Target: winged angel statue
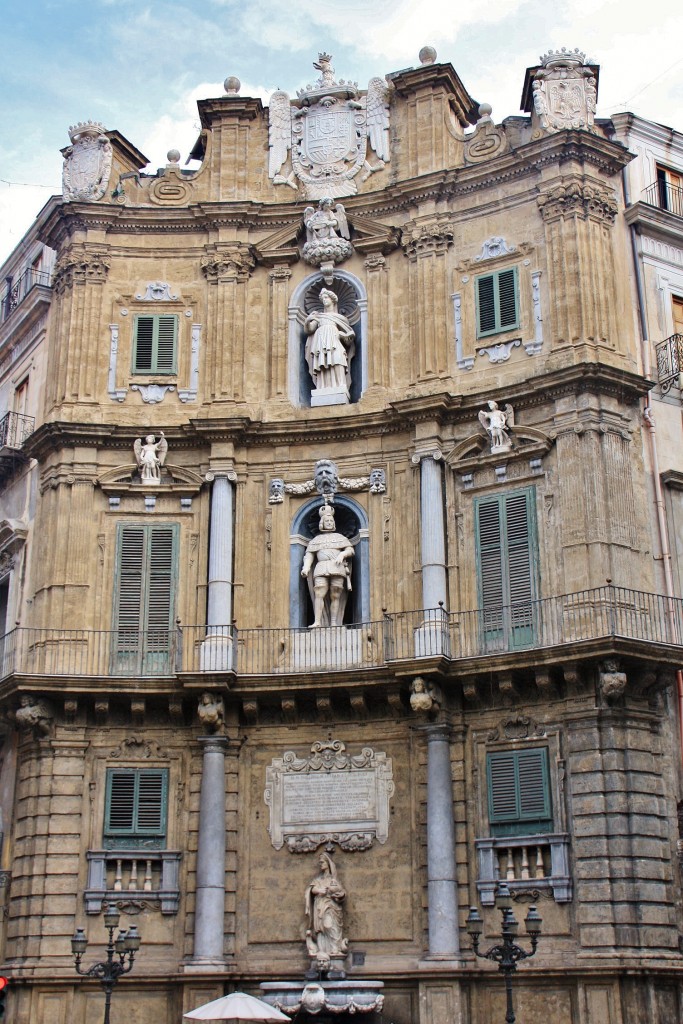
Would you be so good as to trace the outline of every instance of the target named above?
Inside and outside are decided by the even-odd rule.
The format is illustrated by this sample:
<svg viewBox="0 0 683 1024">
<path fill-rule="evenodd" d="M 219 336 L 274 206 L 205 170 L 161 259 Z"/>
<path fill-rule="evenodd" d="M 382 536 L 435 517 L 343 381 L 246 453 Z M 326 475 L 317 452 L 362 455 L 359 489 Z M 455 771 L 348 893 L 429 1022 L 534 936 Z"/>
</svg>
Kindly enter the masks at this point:
<svg viewBox="0 0 683 1024">
<path fill-rule="evenodd" d="M 512 447 L 512 441 L 508 432 L 514 425 L 514 413 L 511 405 L 507 404 L 501 410 L 495 401 L 487 401 L 489 411 L 482 410 L 477 414 L 482 425 L 489 435 L 491 442 L 491 452 L 495 453 L 508 450 Z"/>
<path fill-rule="evenodd" d="M 362 168 L 361 181 L 383 168 L 390 157 L 389 134 L 389 86 L 386 80 L 378 77 L 370 79 L 366 93 L 359 92 L 356 82 L 336 81 L 330 55 L 321 53 L 314 67 L 322 73 L 316 83 L 299 91 L 295 100 L 291 101 L 287 93 L 279 90 L 272 94 L 269 105 L 269 175 L 275 184 L 286 184 L 296 190 L 300 181 L 306 199 L 338 198 L 357 193 L 355 178 Z M 367 158 L 368 142 L 378 161 L 372 165 Z M 282 170 L 291 153 L 291 171 L 286 175 Z"/>
<path fill-rule="evenodd" d="M 164 464 L 168 450 L 168 443 L 162 431 L 157 442 L 153 434 L 146 435 L 144 445 L 141 438 L 136 439 L 133 446 L 137 464 L 140 471 L 140 478 L 142 483 L 154 483 L 159 481 L 161 476 L 161 468 Z"/>
</svg>

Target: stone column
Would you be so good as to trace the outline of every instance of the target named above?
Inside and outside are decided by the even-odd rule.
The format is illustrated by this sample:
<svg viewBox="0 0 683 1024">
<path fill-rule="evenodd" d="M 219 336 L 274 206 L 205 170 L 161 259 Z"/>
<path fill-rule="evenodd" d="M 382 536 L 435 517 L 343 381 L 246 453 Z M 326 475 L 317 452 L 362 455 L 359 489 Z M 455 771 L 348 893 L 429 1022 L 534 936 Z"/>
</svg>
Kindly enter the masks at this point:
<svg viewBox="0 0 683 1024">
<path fill-rule="evenodd" d="M 207 637 L 201 646 L 200 663 L 202 670 L 220 671 L 232 669 L 232 575 L 234 520 L 234 491 L 233 484 L 237 474 L 230 472 L 218 474 L 208 473 L 207 480 L 213 480 L 211 500 L 208 576 L 207 625 Z"/>
<path fill-rule="evenodd" d="M 413 461 L 420 464 L 420 519 L 421 541 L 421 565 L 423 590 L 422 609 L 438 608 L 440 602 L 447 605 L 447 588 L 445 526 L 441 462 L 442 454 L 437 450 L 426 455 L 418 454 L 413 456 Z"/>
<path fill-rule="evenodd" d="M 428 757 L 427 834 L 428 913 L 429 956 L 449 959 L 459 955 L 458 905 L 457 894 L 453 803 L 449 740 L 449 728 L 445 723 L 427 727 Z"/>
<path fill-rule="evenodd" d="M 224 922 L 226 843 L 225 798 L 225 757 L 229 739 L 222 736 L 205 736 L 198 739 L 203 748 L 203 762 L 200 805 L 196 881 L 196 898 L 194 948 L 193 961 L 224 962 Z"/>
</svg>

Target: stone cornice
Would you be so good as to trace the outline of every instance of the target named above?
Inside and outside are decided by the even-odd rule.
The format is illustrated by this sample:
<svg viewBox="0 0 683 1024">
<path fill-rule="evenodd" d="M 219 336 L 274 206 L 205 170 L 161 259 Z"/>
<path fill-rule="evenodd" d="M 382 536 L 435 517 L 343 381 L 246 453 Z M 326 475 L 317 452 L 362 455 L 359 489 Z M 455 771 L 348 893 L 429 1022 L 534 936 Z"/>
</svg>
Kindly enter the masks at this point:
<svg viewBox="0 0 683 1024">
<path fill-rule="evenodd" d="M 683 245 L 683 218 L 654 206 L 643 202 L 637 202 L 627 208 L 624 212 L 624 219 L 629 226 L 636 226 L 639 233 L 653 236 L 668 243 L 676 243 L 679 247 Z"/>
</svg>

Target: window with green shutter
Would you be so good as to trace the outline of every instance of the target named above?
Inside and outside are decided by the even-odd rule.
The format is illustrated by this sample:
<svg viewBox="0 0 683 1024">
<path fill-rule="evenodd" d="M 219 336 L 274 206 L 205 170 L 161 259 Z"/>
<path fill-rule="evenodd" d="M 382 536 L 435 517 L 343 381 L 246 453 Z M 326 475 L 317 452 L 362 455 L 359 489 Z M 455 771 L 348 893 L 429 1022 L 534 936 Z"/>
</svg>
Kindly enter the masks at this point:
<svg viewBox="0 0 683 1024">
<path fill-rule="evenodd" d="M 168 776 L 167 769 L 111 768 L 107 770 L 105 816 L 103 843 L 104 849 L 159 849 L 166 845 Z"/>
<path fill-rule="evenodd" d="M 175 634 L 174 625 L 175 594 L 177 570 L 177 545 L 178 529 L 176 524 L 118 524 L 116 563 L 117 567 L 114 598 L 112 671 L 121 674 L 168 674 L 172 669 L 172 653 Z"/>
<path fill-rule="evenodd" d="M 515 751 L 502 751 L 487 754 L 487 775 L 489 822 L 493 836 L 533 834 L 552 831 L 553 827 L 549 779 L 548 748 L 532 748 Z"/>
<path fill-rule="evenodd" d="M 475 533 L 478 591 L 482 639 L 486 650 L 528 646 L 534 642 L 538 606 L 537 602 L 538 552 L 535 512 L 535 492 L 532 487 L 524 490 L 478 499 L 475 505 Z"/>
<path fill-rule="evenodd" d="M 178 319 L 177 315 L 137 315 L 134 322 L 133 373 L 173 374 L 177 372 L 177 347 Z"/>
<path fill-rule="evenodd" d="M 519 312 L 517 267 L 477 277 L 475 285 L 477 320 L 477 338 L 483 338 L 493 334 L 513 329 L 519 327 Z"/>
</svg>

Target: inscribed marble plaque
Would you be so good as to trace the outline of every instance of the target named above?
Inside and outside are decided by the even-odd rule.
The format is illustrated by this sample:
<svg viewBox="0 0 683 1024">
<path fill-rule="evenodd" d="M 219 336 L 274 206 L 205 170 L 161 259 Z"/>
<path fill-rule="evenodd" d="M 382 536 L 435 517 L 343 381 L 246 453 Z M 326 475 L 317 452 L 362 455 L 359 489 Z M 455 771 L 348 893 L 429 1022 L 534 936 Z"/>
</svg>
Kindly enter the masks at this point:
<svg viewBox="0 0 683 1024">
<path fill-rule="evenodd" d="M 370 748 L 365 748 L 357 755 L 346 755 L 344 743 L 335 741 L 313 743 L 309 758 L 298 758 L 293 750 L 286 752 L 282 758 L 275 758 L 266 770 L 265 802 L 270 809 L 269 831 L 273 845 L 277 850 L 286 844 L 291 852 L 307 852 L 327 842 L 336 842 L 345 850 L 367 849 L 374 840 L 384 844 L 388 835 L 389 801 L 394 791 L 391 760 L 383 753 L 376 753 Z"/>
</svg>

